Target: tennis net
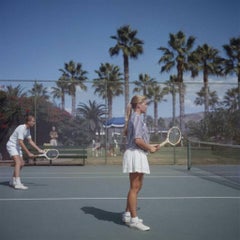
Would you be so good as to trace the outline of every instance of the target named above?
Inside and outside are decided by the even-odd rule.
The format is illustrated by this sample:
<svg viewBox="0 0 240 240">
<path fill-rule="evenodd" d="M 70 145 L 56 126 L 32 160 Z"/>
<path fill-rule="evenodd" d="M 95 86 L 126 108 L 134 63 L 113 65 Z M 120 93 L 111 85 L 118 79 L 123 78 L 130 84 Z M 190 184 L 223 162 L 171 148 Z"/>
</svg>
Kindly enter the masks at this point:
<svg viewBox="0 0 240 240">
<path fill-rule="evenodd" d="M 215 165 L 213 164 L 231 165 L 240 164 L 240 145 L 223 144 L 210 142 L 206 142 L 193 140 L 189 140 L 188 143 L 188 169 L 189 169 L 194 165 Z"/>
<path fill-rule="evenodd" d="M 192 167 L 200 169 L 205 172 L 209 172 L 215 176 L 220 176 L 239 184 L 240 184 L 240 145 L 223 144 L 219 143 L 207 142 L 188 139 L 187 156 L 187 167 L 189 171 Z"/>
</svg>

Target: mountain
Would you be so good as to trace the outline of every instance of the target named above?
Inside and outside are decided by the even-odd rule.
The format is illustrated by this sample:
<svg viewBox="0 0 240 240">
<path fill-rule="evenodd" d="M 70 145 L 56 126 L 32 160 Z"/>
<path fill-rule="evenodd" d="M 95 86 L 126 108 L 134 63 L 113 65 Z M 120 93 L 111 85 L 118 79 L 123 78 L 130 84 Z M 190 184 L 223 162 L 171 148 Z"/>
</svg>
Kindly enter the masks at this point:
<svg viewBox="0 0 240 240">
<path fill-rule="evenodd" d="M 197 113 L 193 113 L 185 114 L 185 118 L 184 119 L 185 123 L 189 122 L 190 121 L 198 122 L 199 121 L 202 119 L 203 119 L 204 115 L 204 112 L 201 112 Z M 170 118 L 164 118 L 165 124 L 167 126 L 169 126 L 169 124 L 172 120 L 172 117 L 168 117 Z M 176 121 L 179 122 L 179 117 L 180 116 L 176 117 Z"/>
</svg>

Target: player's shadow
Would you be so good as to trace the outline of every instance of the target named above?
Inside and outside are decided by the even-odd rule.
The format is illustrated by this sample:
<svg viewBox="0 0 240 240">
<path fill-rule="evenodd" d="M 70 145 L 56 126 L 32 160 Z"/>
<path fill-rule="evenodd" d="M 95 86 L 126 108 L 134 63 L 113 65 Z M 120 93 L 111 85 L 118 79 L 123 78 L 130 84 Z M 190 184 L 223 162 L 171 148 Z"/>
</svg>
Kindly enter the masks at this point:
<svg viewBox="0 0 240 240">
<path fill-rule="evenodd" d="M 47 186 L 47 184 L 38 184 L 29 182 L 25 182 L 25 183 L 27 186 L 31 186 L 38 187 Z M 10 181 L 3 181 L 5 182 L 0 182 L 0 186 L 9 187 L 9 188 L 13 188 L 14 187 L 10 185 L 9 182 Z"/>
<path fill-rule="evenodd" d="M 125 225 L 121 220 L 121 211 L 120 213 L 116 212 L 112 212 L 103 210 L 95 207 L 91 207 L 85 206 L 87 207 L 82 207 L 81 209 L 85 214 L 89 214 L 94 216 L 95 218 L 99 220 L 113 222 L 113 223 L 121 225 Z"/>
<path fill-rule="evenodd" d="M 9 182 L 10 181 L 6 181 L 4 182 L 0 182 L 0 185 L 7 187 L 10 187 Z"/>
</svg>

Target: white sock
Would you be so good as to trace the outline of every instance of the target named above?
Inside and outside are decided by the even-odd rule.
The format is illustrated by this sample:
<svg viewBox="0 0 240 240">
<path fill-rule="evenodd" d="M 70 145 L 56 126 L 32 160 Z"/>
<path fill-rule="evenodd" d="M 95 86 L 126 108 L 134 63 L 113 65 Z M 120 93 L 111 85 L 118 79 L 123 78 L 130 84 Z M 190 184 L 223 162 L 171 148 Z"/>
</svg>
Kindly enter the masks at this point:
<svg viewBox="0 0 240 240">
<path fill-rule="evenodd" d="M 126 216 L 129 216 L 130 218 L 131 215 L 129 211 L 127 211 L 123 214 Z"/>
<path fill-rule="evenodd" d="M 133 217 L 135 218 L 131 218 L 131 222 L 135 223 L 139 221 L 138 217 Z"/>
<path fill-rule="evenodd" d="M 16 181 L 15 179 L 16 184 L 21 184 L 21 182 L 20 177 L 16 177 Z"/>
</svg>

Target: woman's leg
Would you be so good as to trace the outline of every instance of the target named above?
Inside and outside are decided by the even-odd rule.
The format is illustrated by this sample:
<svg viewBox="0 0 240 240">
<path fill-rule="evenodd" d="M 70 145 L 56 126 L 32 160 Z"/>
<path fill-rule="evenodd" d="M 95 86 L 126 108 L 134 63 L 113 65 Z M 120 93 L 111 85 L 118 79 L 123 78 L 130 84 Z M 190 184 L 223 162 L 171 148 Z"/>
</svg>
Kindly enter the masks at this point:
<svg viewBox="0 0 240 240">
<path fill-rule="evenodd" d="M 142 187 L 143 181 L 143 173 L 130 173 L 129 176 L 130 184 L 130 188 L 128 194 L 127 201 L 126 212 L 130 212 L 132 218 L 137 217 L 137 200 L 138 194 Z"/>
</svg>

